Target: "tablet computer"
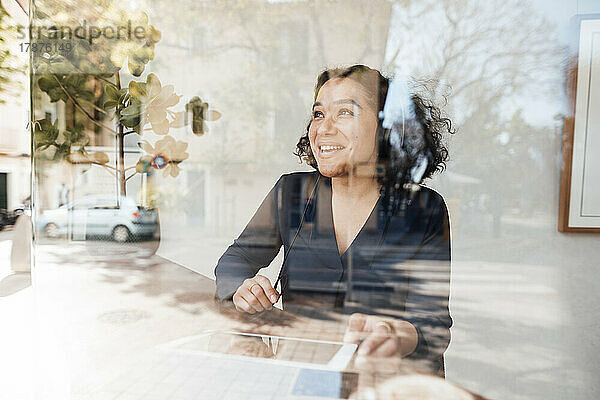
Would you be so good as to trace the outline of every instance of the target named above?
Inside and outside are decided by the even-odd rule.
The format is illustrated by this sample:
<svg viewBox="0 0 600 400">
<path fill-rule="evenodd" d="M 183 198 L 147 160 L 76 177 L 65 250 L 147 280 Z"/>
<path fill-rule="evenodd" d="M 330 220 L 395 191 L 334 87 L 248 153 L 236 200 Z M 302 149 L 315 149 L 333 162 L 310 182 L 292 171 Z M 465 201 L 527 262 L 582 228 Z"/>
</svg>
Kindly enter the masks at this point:
<svg viewBox="0 0 600 400">
<path fill-rule="evenodd" d="M 167 343 L 161 346 L 165 350 L 188 354 L 193 353 L 213 356 L 257 361 L 304 368 L 314 368 L 323 370 L 342 371 L 348 364 L 357 348 L 357 344 L 268 335 L 264 335 L 231 331 L 207 331 L 201 334 L 183 338 Z"/>
</svg>

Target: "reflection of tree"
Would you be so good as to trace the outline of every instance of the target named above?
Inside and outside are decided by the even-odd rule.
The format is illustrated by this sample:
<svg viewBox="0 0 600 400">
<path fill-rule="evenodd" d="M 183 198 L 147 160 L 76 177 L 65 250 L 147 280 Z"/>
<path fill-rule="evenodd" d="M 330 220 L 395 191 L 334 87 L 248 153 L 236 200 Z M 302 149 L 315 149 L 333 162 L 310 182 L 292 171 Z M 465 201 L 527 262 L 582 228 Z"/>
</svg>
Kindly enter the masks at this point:
<svg viewBox="0 0 600 400">
<path fill-rule="evenodd" d="M 18 91 L 21 87 L 14 78 L 17 73 L 22 73 L 24 70 L 24 66 L 20 65 L 16 57 L 11 51 L 9 40 L 16 34 L 16 27 L 5 10 L 0 3 L 0 93 L 4 92 L 5 94 L 12 95 L 17 95 Z M 0 96 L 0 104 L 5 103 L 5 99 Z M 13 41 L 12 45 L 16 45 Z"/>
<path fill-rule="evenodd" d="M 499 98 L 516 94 L 524 89 L 534 80 L 539 83 L 542 77 L 547 76 L 551 79 L 559 49 L 549 23 L 524 2 L 494 0 L 486 2 L 476 2 L 463 0 L 423 1 L 400 0 L 396 2 L 403 8 L 394 19 L 397 28 L 406 29 L 399 47 L 393 51 L 386 69 L 396 70 L 408 61 L 420 66 L 415 72 L 428 75 L 452 85 L 454 98 L 464 98 L 461 113 L 466 119 L 480 107 L 479 103 L 485 106 Z M 420 52 L 407 59 L 405 52 L 413 48 L 421 48 Z M 490 85 L 493 90 L 481 91 L 481 84 Z"/>
<path fill-rule="evenodd" d="M 309 1 L 305 2 L 281 2 L 253 1 L 232 3 L 225 0 L 206 2 L 185 2 L 185 12 L 174 12 L 168 3 L 157 0 L 148 2 L 150 13 L 161 17 L 161 28 L 173 35 L 167 41 L 175 48 L 190 47 L 189 58 L 185 56 L 187 63 L 197 66 L 195 79 L 201 81 L 207 77 L 218 90 L 215 100 L 222 109 L 235 110 L 235 115 L 221 122 L 217 141 L 211 143 L 213 151 L 203 157 L 203 162 L 225 165 L 239 163 L 254 165 L 263 163 L 269 165 L 290 163 L 296 161 L 291 154 L 298 139 L 302 133 L 309 116 L 306 106 L 311 99 L 316 74 L 330 62 L 339 62 L 340 54 L 355 53 L 358 58 L 346 61 L 365 62 L 369 59 L 383 59 L 383 47 L 389 22 L 389 2 L 382 0 L 369 2 L 353 0 L 342 2 Z"/>
<path fill-rule="evenodd" d="M 496 0 L 484 2 L 461 0 L 424 1 L 397 0 L 392 36 L 397 35 L 398 46 L 391 50 L 386 69 L 435 79 L 439 84 L 430 88 L 435 98 L 443 95 L 447 84 L 453 89 L 448 109 L 460 128 L 451 151 L 455 171 L 482 178 L 481 192 L 506 203 L 516 201 L 519 196 L 518 192 L 536 177 L 539 169 L 553 167 L 554 160 L 550 154 L 535 154 L 542 149 L 550 150 L 546 143 L 554 139 L 554 130 L 536 128 L 527 124 L 523 117 L 524 100 L 534 102 L 533 96 L 540 96 L 559 87 L 560 80 L 556 75 L 561 50 L 551 25 L 526 2 Z M 531 169 L 523 172 L 517 169 L 527 160 L 531 160 Z M 498 204 L 490 207 L 502 209 L 506 205 Z M 552 126 L 553 121 L 548 121 L 546 126 Z"/>
<path fill-rule="evenodd" d="M 123 9 L 119 3 L 88 0 L 86 6 L 80 2 L 76 10 L 66 9 L 61 5 L 38 3 L 35 10 L 35 22 L 32 27 L 32 69 L 35 75 L 33 89 L 46 93 L 51 102 L 63 102 L 72 113 L 66 129 L 61 131 L 58 119 L 53 121 L 49 118 L 39 119 L 34 122 L 34 145 L 38 156 L 55 162 L 65 160 L 74 164 L 100 165 L 115 175 L 120 195 L 126 195 L 126 182 L 138 173 L 147 173 L 152 169 L 163 169 L 163 175 L 176 177 L 179 173 L 179 164 L 187 158 L 187 143 L 178 141 L 168 135 L 170 128 L 182 128 L 189 119 L 171 109 L 180 101 L 172 85 L 162 85 L 158 77 L 151 73 L 142 81 L 130 80 L 128 85 L 122 84 L 122 78 L 131 76 L 138 78 L 144 73 L 146 66 L 154 57 L 154 49 L 162 34 L 150 24 L 147 14 Z M 114 166 L 109 165 L 109 157 L 105 152 L 87 150 L 91 141 L 84 123 L 92 123 L 96 132 L 111 133 L 115 137 L 117 158 Z M 136 165 L 125 166 L 125 136 L 132 134 L 142 135 L 145 130 L 164 137 L 152 144 L 145 140 L 139 145 L 147 154 L 140 158 Z M 197 98 L 188 114 L 193 114 L 194 133 L 200 135 L 204 132 L 204 120 L 218 119 L 218 114 L 208 109 L 208 104 Z"/>
</svg>

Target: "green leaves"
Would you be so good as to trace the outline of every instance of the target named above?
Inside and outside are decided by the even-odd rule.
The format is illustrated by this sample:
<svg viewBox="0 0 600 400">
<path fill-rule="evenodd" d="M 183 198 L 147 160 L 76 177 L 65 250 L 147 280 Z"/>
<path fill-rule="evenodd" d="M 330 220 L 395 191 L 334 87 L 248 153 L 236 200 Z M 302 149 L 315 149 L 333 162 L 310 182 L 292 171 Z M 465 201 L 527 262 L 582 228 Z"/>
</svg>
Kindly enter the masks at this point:
<svg viewBox="0 0 600 400">
<path fill-rule="evenodd" d="M 63 159 L 69 154 L 71 146 L 60 138 L 59 135 L 58 121 L 52 122 L 48 119 L 39 120 L 34 122 L 34 147 L 37 153 L 45 152 L 45 157 L 55 161 Z"/>
<path fill-rule="evenodd" d="M 34 145 L 36 150 L 44 150 L 50 146 L 55 144 L 59 134 L 58 121 L 55 121 L 54 124 L 48 119 L 43 119 L 34 122 Z"/>
<path fill-rule="evenodd" d="M 63 133 L 64 142 L 70 145 L 68 146 L 84 146 L 89 144 L 89 138 L 85 135 L 84 128 L 82 124 L 78 124 L 73 128 L 67 128 Z"/>
<path fill-rule="evenodd" d="M 61 100 L 66 102 L 69 98 L 69 96 L 75 99 L 81 99 L 93 102 L 94 96 L 93 92 L 86 87 L 89 77 L 88 75 L 80 74 L 44 74 L 37 80 L 38 87 L 50 97 L 51 102 L 56 102 Z"/>
<path fill-rule="evenodd" d="M 140 100 L 145 97 L 147 96 L 146 87 L 146 83 L 140 82 L 131 81 L 129 84 L 129 91 L 130 95 Z"/>
<path fill-rule="evenodd" d="M 58 83 L 52 78 L 48 76 L 42 76 L 42 77 L 38 79 L 38 85 L 41 90 L 47 93 L 49 91 L 56 87 L 58 87 Z"/>
<path fill-rule="evenodd" d="M 43 76 L 38 79 L 38 87 L 50 97 L 50 102 L 56 102 L 60 100 L 67 102 L 68 97 L 64 90 L 62 89 L 57 81 L 52 74 L 48 74 Z"/>
<path fill-rule="evenodd" d="M 145 93 L 144 88 L 145 84 L 131 81 L 128 88 L 122 88 L 119 90 L 114 84 L 106 84 L 104 87 L 104 96 L 105 100 L 103 105 L 105 109 L 114 108 L 119 122 L 125 127 L 132 129 L 138 134 L 142 134 L 143 130 L 142 119 L 143 103 L 142 98 Z"/>
<path fill-rule="evenodd" d="M 84 148 L 89 142 L 89 138 L 85 135 L 83 124 L 77 124 L 75 127 L 69 128 L 61 133 L 58 126 L 58 119 L 53 123 L 48 119 L 34 121 L 34 147 L 36 152 L 40 153 L 44 152 L 47 158 L 57 161 L 68 159 L 73 147 L 79 147 L 79 152 L 86 153 Z"/>
<path fill-rule="evenodd" d="M 115 108 L 119 104 L 120 96 L 119 90 L 112 84 L 105 84 L 104 89 L 105 100 L 103 104 L 104 108 Z"/>
<path fill-rule="evenodd" d="M 124 108 L 120 112 L 119 121 L 123 126 L 134 129 L 138 134 L 141 134 L 143 127 L 141 123 L 142 117 L 141 115 L 142 111 L 142 102 L 134 98 L 130 98 L 129 104 Z"/>
<path fill-rule="evenodd" d="M 35 73 L 60 73 L 64 74 L 77 73 L 111 76 L 120 71 L 127 65 L 128 71 L 135 76 L 139 76 L 144 72 L 146 64 L 154 58 L 154 47 L 161 38 L 161 34 L 156 28 L 149 24 L 148 16 L 142 12 L 133 12 L 127 8 L 117 3 L 96 6 L 90 16 L 94 15 L 91 25 L 106 26 L 101 35 L 91 38 L 89 28 L 84 21 L 82 25 L 73 24 L 69 26 L 74 35 L 60 35 L 51 29 L 37 31 L 38 35 L 34 43 L 38 49 L 44 50 L 48 47 L 47 53 L 60 52 L 59 56 L 45 54 L 42 50 L 34 54 L 33 61 Z M 61 26 L 61 16 L 53 16 L 39 12 L 36 16 L 36 24 L 43 27 Z M 121 27 L 135 28 L 134 34 L 121 32 Z M 49 44 L 53 45 L 51 50 Z"/>
</svg>

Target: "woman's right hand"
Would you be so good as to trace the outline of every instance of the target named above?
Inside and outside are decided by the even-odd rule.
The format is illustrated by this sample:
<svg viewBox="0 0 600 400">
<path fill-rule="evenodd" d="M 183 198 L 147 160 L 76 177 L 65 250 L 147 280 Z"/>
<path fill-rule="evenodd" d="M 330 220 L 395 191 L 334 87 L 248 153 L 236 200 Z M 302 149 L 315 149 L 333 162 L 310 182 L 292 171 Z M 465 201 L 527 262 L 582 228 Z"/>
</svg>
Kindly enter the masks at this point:
<svg viewBox="0 0 600 400">
<path fill-rule="evenodd" d="M 240 287 L 238 288 L 233 296 L 233 302 L 237 310 L 253 314 L 258 312 L 272 309 L 273 305 L 278 301 L 280 295 L 272 286 L 269 279 L 261 275 L 257 274 L 255 277 L 246 279 Z"/>
</svg>

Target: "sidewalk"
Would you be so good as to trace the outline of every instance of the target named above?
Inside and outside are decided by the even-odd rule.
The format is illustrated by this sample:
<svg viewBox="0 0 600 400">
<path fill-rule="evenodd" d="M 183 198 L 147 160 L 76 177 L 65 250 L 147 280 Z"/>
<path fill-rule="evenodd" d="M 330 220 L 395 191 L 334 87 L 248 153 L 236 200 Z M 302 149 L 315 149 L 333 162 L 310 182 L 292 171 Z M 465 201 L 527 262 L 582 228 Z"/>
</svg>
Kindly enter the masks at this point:
<svg viewBox="0 0 600 400">
<path fill-rule="evenodd" d="M 12 231 L 1 231 L 0 236 L 0 317 L 2 329 L 0 335 L 0 370 L 2 385 L 0 397 L 7 399 L 26 400 L 33 399 L 33 385 L 32 379 L 34 347 L 33 334 L 33 293 L 30 282 L 30 274 L 26 273 L 14 274 L 10 268 L 11 237 Z"/>
</svg>

